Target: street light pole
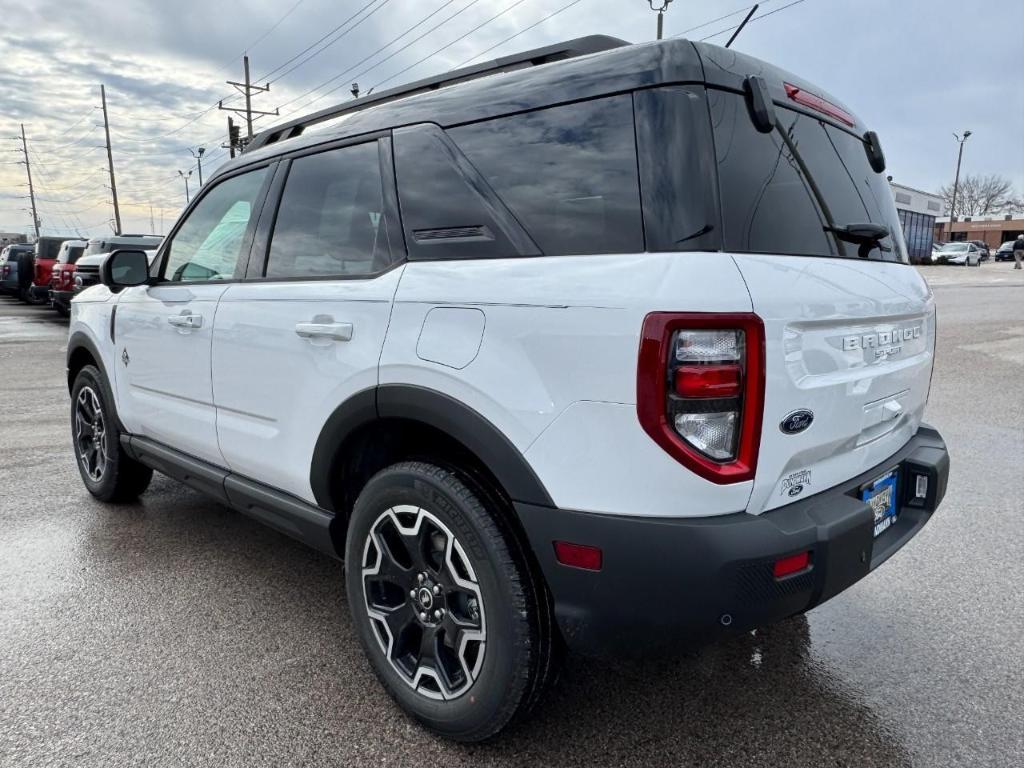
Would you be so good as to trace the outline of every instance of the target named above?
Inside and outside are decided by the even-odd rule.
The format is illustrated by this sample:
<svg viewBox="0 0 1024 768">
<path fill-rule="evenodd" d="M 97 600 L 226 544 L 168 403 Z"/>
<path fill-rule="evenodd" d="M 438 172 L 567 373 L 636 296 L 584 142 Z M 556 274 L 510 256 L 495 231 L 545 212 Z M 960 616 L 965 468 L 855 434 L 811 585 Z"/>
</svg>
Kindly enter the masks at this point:
<svg viewBox="0 0 1024 768">
<path fill-rule="evenodd" d="M 660 40 L 663 38 L 663 20 L 664 14 L 672 0 L 648 0 L 651 10 L 657 12 L 657 39 Z M 657 6 L 654 4 L 658 2 Z"/>
<path fill-rule="evenodd" d="M 198 173 L 198 181 L 200 188 L 203 184 L 202 167 L 202 158 L 205 152 L 205 147 L 199 147 L 195 150 L 189 149 L 190 152 L 197 161 Z"/>
<path fill-rule="evenodd" d="M 970 130 L 964 132 L 962 137 L 955 133 L 953 134 L 959 144 L 958 158 L 951 204 L 950 211 L 950 219 L 947 234 L 949 241 L 952 241 L 952 230 L 955 217 L 959 181 L 964 143 L 971 134 Z"/>
<path fill-rule="evenodd" d="M 178 169 L 179 176 L 183 178 L 185 184 L 186 198 L 186 204 L 188 205 L 190 202 L 190 197 L 188 179 L 192 176 L 192 172 L 190 169 L 186 175 L 186 173 Z"/>
</svg>

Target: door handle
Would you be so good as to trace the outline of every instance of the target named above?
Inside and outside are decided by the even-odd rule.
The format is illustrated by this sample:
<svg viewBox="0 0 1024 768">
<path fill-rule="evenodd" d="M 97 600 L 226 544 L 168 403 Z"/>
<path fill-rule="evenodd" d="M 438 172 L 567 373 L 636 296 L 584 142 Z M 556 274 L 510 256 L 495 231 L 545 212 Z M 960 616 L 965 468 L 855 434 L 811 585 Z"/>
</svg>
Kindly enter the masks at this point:
<svg viewBox="0 0 1024 768">
<path fill-rule="evenodd" d="M 331 316 L 317 316 L 310 322 L 300 322 L 295 325 L 295 331 L 298 336 L 304 339 L 328 339 L 336 341 L 350 341 L 353 334 L 353 323 L 335 322 Z"/>
<path fill-rule="evenodd" d="M 196 315 L 185 311 L 178 315 L 172 315 L 167 318 L 169 324 L 175 327 L 180 328 L 194 329 L 202 327 L 202 315 Z"/>
</svg>

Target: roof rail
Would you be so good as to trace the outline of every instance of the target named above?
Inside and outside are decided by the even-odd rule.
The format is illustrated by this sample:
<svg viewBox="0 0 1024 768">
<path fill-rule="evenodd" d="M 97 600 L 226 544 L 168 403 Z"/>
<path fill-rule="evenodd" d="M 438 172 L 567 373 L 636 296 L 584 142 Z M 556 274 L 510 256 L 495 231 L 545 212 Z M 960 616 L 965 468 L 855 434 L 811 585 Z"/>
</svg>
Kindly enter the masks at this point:
<svg viewBox="0 0 1024 768">
<path fill-rule="evenodd" d="M 299 136 L 307 127 L 345 115 L 404 98 L 419 93 L 426 92 L 499 73 L 511 71 L 599 52 L 629 45 L 627 41 L 605 35 L 592 35 L 504 57 L 480 64 L 455 70 L 332 106 L 260 132 L 247 144 L 244 151 L 251 151 L 268 145 Z"/>
</svg>

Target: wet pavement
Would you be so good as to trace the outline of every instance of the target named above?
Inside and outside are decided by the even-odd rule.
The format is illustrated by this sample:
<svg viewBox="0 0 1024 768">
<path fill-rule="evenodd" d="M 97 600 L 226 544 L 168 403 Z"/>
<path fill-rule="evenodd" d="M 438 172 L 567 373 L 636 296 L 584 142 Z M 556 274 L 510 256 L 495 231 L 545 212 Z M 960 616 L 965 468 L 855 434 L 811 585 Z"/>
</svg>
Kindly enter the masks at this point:
<svg viewBox="0 0 1024 768">
<path fill-rule="evenodd" d="M 0 766 L 258 765 L 637 766 L 688 765 L 1010 766 L 1024 755 L 1024 282 L 1007 263 L 979 269 L 929 268 L 939 307 L 939 352 L 927 419 L 942 431 L 953 456 L 949 493 L 938 514 L 918 537 L 869 578 L 803 617 L 666 662 L 606 663 L 569 659 L 559 685 L 532 720 L 486 746 L 462 747 L 437 740 L 408 721 L 380 689 L 362 657 L 349 620 L 341 565 L 159 476 L 140 505 L 111 508 L 94 502 L 81 485 L 71 454 L 63 367 L 66 327 L 52 312 L 0 298 L 0 672 Z"/>
</svg>

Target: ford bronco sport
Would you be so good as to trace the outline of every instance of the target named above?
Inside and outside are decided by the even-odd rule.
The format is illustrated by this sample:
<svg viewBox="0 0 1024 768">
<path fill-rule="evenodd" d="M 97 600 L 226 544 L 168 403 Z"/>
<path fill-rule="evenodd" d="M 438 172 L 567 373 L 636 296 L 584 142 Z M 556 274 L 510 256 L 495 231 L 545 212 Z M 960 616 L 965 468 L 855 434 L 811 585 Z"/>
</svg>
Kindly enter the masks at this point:
<svg viewBox="0 0 1024 768">
<path fill-rule="evenodd" d="M 908 261 L 878 139 L 844 105 L 804 80 L 731 50 L 676 39 L 637 46 L 598 36 L 540 49 L 352 101 L 263 132 L 205 185 L 159 248 L 152 270 L 143 251 L 115 250 L 102 267 L 103 282 L 74 298 L 68 357 L 73 445 L 85 487 L 98 499 L 114 502 L 139 497 L 156 469 L 343 561 L 352 620 L 373 670 L 403 709 L 438 733 L 467 742 L 487 738 L 530 710 L 553 675 L 560 646 L 591 654 L 648 653 L 749 630 L 806 611 L 868 575 L 920 531 L 944 498 L 948 455 L 940 434 L 922 422 L 934 362 L 935 312 L 932 293 Z"/>
</svg>

